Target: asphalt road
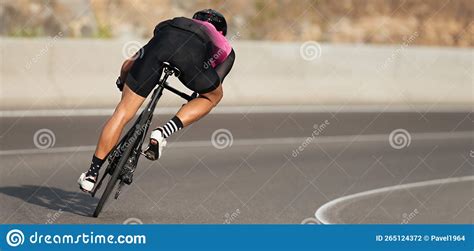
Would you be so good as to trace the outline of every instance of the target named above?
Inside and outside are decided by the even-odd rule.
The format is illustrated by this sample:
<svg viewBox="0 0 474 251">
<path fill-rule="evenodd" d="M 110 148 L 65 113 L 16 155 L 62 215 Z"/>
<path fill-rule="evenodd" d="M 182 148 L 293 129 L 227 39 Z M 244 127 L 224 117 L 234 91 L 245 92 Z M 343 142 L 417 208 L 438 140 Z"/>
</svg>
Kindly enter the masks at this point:
<svg viewBox="0 0 474 251">
<path fill-rule="evenodd" d="M 162 159 L 156 162 L 141 159 L 132 185 L 125 188 L 119 200 L 112 200 L 98 219 L 90 217 L 98 200 L 79 191 L 76 180 L 81 172 L 86 171 L 101 127 L 107 118 L 103 116 L 6 117 L 0 119 L 0 223 L 121 223 L 130 218 L 135 218 L 144 223 L 299 223 L 308 218 L 312 218 L 319 207 L 329 201 L 345 195 L 388 186 L 435 179 L 473 175 L 473 118 L 471 113 L 394 113 L 346 113 L 341 111 L 337 113 L 256 113 L 214 114 L 172 136 Z M 473 191 L 471 182 L 467 189 L 455 189 L 456 193 L 448 194 L 434 190 L 434 197 L 425 201 L 419 197 L 407 204 L 407 208 L 396 209 L 403 215 L 392 214 L 380 222 L 400 223 L 414 209 L 430 211 L 425 217 L 414 217 L 409 223 L 472 223 L 472 200 L 458 199 L 451 203 L 437 197 L 457 196 L 470 199 Z M 392 146 L 389 135 L 396 129 L 404 129 L 408 133 L 405 138 L 401 137 Z M 457 215 L 450 215 L 447 220 L 444 211 L 447 206 L 456 208 Z M 212 144 L 212 135 L 218 129 L 225 134 Z M 172 115 L 160 115 L 156 117 L 157 124 L 166 121 Z M 374 224 L 374 218 L 369 213 L 362 218 Z M 376 201 L 365 205 L 370 208 L 379 206 Z M 400 197 L 397 204 L 404 205 L 404 197 Z M 40 137 L 43 132 L 50 133 L 49 137 Z"/>
<path fill-rule="evenodd" d="M 318 221 L 327 224 L 336 224 L 341 223 L 346 224 L 369 223 L 390 223 L 407 224 L 415 222 L 420 223 L 430 223 L 434 218 L 439 223 L 447 224 L 458 223 L 472 223 L 474 218 L 474 203 L 472 191 L 473 188 L 474 176 L 468 176 L 464 177 L 456 177 L 426 181 L 400 185 L 368 191 L 343 197 L 326 204 L 319 209 L 316 214 Z M 367 205 L 376 205 L 369 207 Z"/>
</svg>

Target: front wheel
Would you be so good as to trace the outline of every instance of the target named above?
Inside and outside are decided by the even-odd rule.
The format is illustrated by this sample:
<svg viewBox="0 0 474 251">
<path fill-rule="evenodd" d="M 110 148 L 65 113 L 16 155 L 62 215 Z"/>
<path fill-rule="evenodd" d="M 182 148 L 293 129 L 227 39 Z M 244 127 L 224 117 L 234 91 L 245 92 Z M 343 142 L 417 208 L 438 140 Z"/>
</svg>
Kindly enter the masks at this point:
<svg viewBox="0 0 474 251">
<path fill-rule="evenodd" d="M 123 164 L 121 165 L 117 165 L 115 169 L 108 182 L 104 192 L 101 197 L 95 210 L 93 214 L 93 217 L 98 217 L 102 209 L 116 185 L 118 181 L 119 176 L 123 166 Z M 121 157 L 124 158 L 124 157 L 125 156 Z M 108 174 L 103 174 L 106 175 Z"/>
<path fill-rule="evenodd" d="M 118 163 L 114 168 L 110 178 L 105 189 L 103 193 L 93 214 L 93 217 L 98 217 L 105 204 L 116 186 L 123 169 L 132 152 L 133 147 L 135 144 L 135 142 L 131 142 L 131 143 L 127 148 L 124 154 L 119 158 Z M 115 160 L 108 165 L 113 165 Z M 104 173 L 104 175 L 107 175 L 107 173 Z"/>
<path fill-rule="evenodd" d="M 153 111 L 163 89 L 156 89 L 153 95 L 152 100 L 145 110 L 139 116 L 134 125 L 120 142 L 117 147 L 119 150 L 121 146 L 128 145 L 123 153 L 118 160 L 113 159 L 109 166 L 111 168 L 107 168 L 106 172 L 97 186 L 92 195 L 94 196 L 95 192 L 100 188 L 100 184 L 107 174 L 111 176 L 103 193 L 93 214 L 93 217 L 98 217 L 111 194 L 114 190 L 118 182 L 121 177 L 126 164 L 131 155 L 134 154 L 136 158 L 135 159 L 138 163 L 139 151 L 136 149 L 140 149 L 145 137 L 153 115 Z M 110 166 L 115 164 L 117 166 Z M 118 164 L 115 163 L 117 160 Z"/>
</svg>

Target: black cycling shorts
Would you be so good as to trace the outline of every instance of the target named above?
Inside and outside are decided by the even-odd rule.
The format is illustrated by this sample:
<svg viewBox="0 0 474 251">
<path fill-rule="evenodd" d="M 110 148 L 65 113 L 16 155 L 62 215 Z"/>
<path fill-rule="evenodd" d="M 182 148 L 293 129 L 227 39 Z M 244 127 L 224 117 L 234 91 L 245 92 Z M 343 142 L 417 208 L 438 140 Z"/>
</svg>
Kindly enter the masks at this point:
<svg viewBox="0 0 474 251">
<path fill-rule="evenodd" d="M 129 88 L 137 94 L 143 97 L 147 97 L 159 81 L 162 68 L 162 62 L 168 62 L 182 71 L 179 80 L 189 89 L 200 94 L 212 91 L 220 85 L 220 80 L 215 69 L 205 64 L 212 54 L 208 45 L 194 33 L 170 26 L 167 26 L 156 31 L 154 36 L 142 49 L 139 53 L 127 77 L 126 82 Z"/>
</svg>

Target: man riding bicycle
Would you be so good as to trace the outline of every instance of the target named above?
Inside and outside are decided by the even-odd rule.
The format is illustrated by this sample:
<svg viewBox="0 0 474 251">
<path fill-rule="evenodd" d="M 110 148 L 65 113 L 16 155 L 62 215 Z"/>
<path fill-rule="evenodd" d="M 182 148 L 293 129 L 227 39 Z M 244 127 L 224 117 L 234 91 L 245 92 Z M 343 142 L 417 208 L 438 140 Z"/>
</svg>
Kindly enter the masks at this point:
<svg viewBox="0 0 474 251">
<path fill-rule="evenodd" d="M 117 81 L 117 86 L 122 92 L 122 97 L 113 114 L 103 127 L 89 170 L 80 176 L 78 182 L 81 189 L 86 192 L 91 192 L 95 185 L 101 167 L 110 151 L 117 143 L 124 127 L 135 115 L 146 98 L 158 83 L 164 62 L 168 62 L 180 69 L 179 80 L 189 89 L 199 94 L 196 98 L 183 105 L 174 117 L 168 122 L 152 131 L 149 144 L 144 153 L 149 160 L 156 160 L 161 157 L 163 148 L 166 144 L 166 139 L 174 133 L 200 119 L 206 115 L 219 103 L 223 96 L 222 82 L 232 68 L 235 58 L 235 53 L 228 41 L 225 37 L 227 33 L 227 24 L 223 15 L 213 9 L 206 9 L 195 13 L 192 19 L 179 17 L 161 22 L 155 27 L 152 39 L 133 57 L 125 61 L 122 66 L 120 75 Z"/>
</svg>

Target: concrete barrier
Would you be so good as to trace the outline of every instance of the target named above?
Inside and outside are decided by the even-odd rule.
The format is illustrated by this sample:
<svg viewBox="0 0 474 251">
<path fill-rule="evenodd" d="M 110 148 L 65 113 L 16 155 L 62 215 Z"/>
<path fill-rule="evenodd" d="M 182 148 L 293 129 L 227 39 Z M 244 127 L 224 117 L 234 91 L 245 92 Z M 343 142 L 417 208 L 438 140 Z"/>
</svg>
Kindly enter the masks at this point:
<svg viewBox="0 0 474 251">
<path fill-rule="evenodd" d="M 335 45 L 321 44 L 320 48 L 311 42 L 308 47 L 302 47 L 302 43 L 285 43 L 240 41 L 234 43 L 237 58 L 234 69 L 224 83 L 225 96 L 222 105 L 324 105 L 339 104 L 354 105 L 358 104 L 379 105 L 383 104 L 412 105 L 473 105 L 473 49 L 439 48 L 429 48 L 401 46 Z M 1 38 L 0 49 L 0 77 L 1 85 L 0 100 L 1 110 L 18 109 L 50 109 L 105 108 L 113 107 L 121 96 L 114 84 L 124 57 L 122 52 L 123 46 L 129 41 L 107 40 L 35 39 L 19 39 Z M 183 103 L 173 95 L 165 95 L 160 105 L 170 106 Z"/>
</svg>

